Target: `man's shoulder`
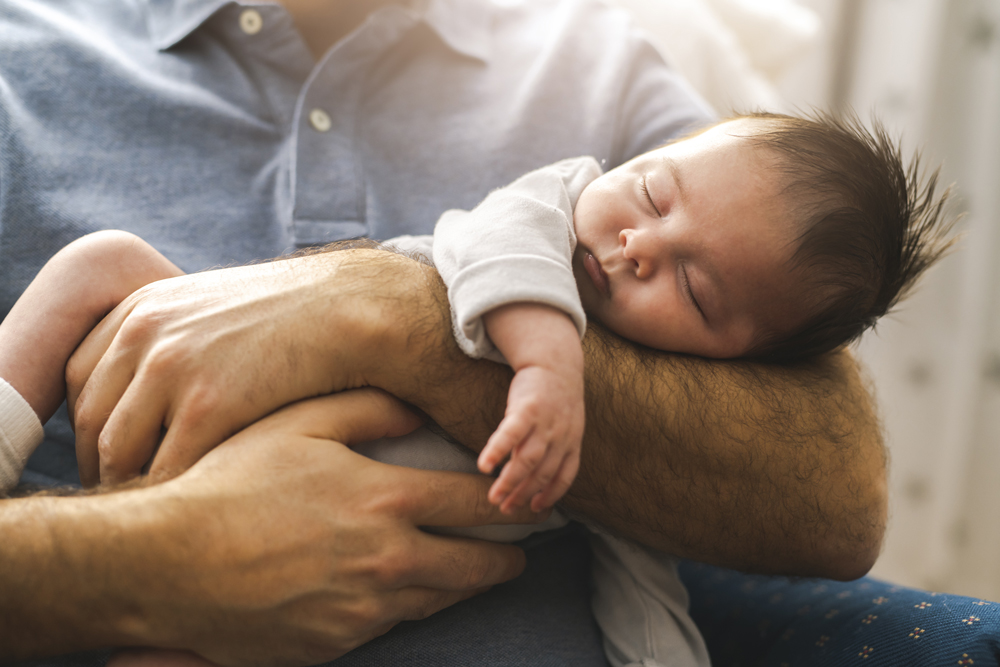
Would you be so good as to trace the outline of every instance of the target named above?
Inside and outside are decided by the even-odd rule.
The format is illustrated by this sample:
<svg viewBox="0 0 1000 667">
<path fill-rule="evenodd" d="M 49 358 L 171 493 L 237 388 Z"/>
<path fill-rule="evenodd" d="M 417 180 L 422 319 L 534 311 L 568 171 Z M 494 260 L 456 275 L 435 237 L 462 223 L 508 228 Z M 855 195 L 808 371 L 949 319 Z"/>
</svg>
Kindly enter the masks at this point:
<svg viewBox="0 0 1000 667">
<path fill-rule="evenodd" d="M 628 22 L 628 13 L 603 0 L 482 0 L 492 7 L 497 14 L 511 17 L 522 16 L 535 18 L 560 16 L 565 17 L 600 17 L 617 16 L 619 20 L 623 19 Z"/>
<path fill-rule="evenodd" d="M 494 21 L 500 29 L 510 25 L 523 29 L 528 28 L 539 32 L 523 32 L 524 43 L 551 44 L 555 39 L 565 44 L 577 44 L 583 49 L 590 51 L 598 44 L 620 42 L 623 37 L 640 38 L 641 34 L 636 29 L 628 12 L 600 0 L 486 0 L 491 7 Z"/>
<path fill-rule="evenodd" d="M 86 30 L 77 36 L 93 39 L 105 31 L 118 31 L 146 33 L 146 3 L 135 0 L 103 0 L 96 2 L 89 0 L 20 0 L 16 2 L 0 2 L 0 31 L 8 31 L 14 28 L 30 29 L 32 33 L 21 33 L 19 39 L 1 41 L 0 46 L 13 47 L 23 43 L 36 49 L 40 46 L 38 39 L 44 39 L 47 34 L 74 35 L 76 26 L 86 26 Z"/>
<path fill-rule="evenodd" d="M 560 109 L 560 121 L 564 126 L 599 133 L 609 130 L 612 143 L 603 150 L 590 150 L 604 168 L 611 168 L 713 118 L 712 110 L 668 63 L 625 9 L 602 0 L 488 0 L 494 12 L 494 49 L 503 50 L 503 60 L 515 63 L 524 61 L 527 71 L 545 71 L 549 88 L 542 96 L 552 109 Z M 575 110 L 566 108 L 566 99 L 572 99 Z"/>
<path fill-rule="evenodd" d="M 0 1 L 0 74 L 12 89 L 39 90 L 55 90 L 52 85 L 79 85 L 89 72 L 92 80 L 100 78 L 108 64 L 117 62 L 126 67 L 142 53 L 151 52 L 146 3 L 129 0 L 20 0 L 16 2 Z"/>
</svg>

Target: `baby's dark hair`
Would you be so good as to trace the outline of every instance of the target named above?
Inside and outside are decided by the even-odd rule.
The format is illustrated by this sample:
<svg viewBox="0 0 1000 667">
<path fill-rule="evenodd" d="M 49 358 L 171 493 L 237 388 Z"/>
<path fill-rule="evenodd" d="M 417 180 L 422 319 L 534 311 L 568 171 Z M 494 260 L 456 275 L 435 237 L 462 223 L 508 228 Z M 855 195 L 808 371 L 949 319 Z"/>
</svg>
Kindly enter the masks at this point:
<svg viewBox="0 0 1000 667">
<path fill-rule="evenodd" d="M 951 231 L 957 219 L 944 211 L 951 189 L 936 197 L 939 169 L 924 177 L 918 153 L 905 168 L 900 147 L 877 120 L 869 132 L 854 114 L 839 119 L 819 112 L 804 118 L 765 113 L 743 115 L 757 126 L 747 139 L 772 152 L 780 179 L 779 193 L 800 228 L 791 262 L 791 272 L 802 286 L 804 319 L 793 332 L 763 334 L 746 356 L 777 363 L 791 363 L 825 353 L 853 341 L 906 296 L 921 275 L 947 251 L 954 241 Z"/>
</svg>

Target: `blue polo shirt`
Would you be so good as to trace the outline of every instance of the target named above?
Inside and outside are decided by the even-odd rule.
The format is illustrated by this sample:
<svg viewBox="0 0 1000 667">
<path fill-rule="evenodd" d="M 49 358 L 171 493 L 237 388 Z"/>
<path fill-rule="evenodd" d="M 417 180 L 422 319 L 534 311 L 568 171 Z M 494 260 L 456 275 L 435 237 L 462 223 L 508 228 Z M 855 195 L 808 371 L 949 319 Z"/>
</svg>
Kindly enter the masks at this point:
<svg viewBox="0 0 1000 667">
<path fill-rule="evenodd" d="M 77 237 L 99 229 L 118 228 L 138 233 L 187 272 L 274 256 L 294 247 L 365 235 L 382 239 L 405 233 L 430 233 L 439 214 L 451 207 L 470 208 L 492 190 L 541 165 L 576 155 L 594 155 L 607 169 L 666 140 L 710 113 L 621 14 L 592 1 L 534 0 L 502 4 L 479 0 L 434 0 L 386 5 L 316 62 L 281 4 L 195 0 L 21 0 L 0 2 L 0 311 L 5 313 L 48 256 Z"/>
</svg>

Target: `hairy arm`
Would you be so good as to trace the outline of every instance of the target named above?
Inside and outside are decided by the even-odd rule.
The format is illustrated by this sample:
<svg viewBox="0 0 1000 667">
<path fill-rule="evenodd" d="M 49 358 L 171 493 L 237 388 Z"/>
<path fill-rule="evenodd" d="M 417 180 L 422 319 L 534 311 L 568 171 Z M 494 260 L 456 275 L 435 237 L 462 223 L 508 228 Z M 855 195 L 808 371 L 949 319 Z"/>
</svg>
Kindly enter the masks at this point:
<svg viewBox="0 0 1000 667">
<path fill-rule="evenodd" d="M 628 537 L 678 555 L 744 570 L 851 579 L 863 575 L 876 559 L 885 527 L 887 506 L 886 459 L 871 401 L 849 352 L 836 352 L 812 363 L 786 368 L 741 361 L 713 361 L 652 351 L 624 341 L 592 324 L 585 339 L 587 424 L 578 476 L 562 504 Z M 369 380 L 422 408 L 469 447 L 479 450 L 502 417 L 510 369 L 464 357 L 451 339 L 446 295 L 430 268 L 402 266 L 402 271 L 423 271 L 423 289 L 414 300 L 424 312 L 423 325 L 392 347 L 406 354 Z"/>
<path fill-rule="evenodd" d="M 96 480 L 98 433 L 101 469 L 136 474 L 149 455 L 139 444 L 166 424 L 169 430 L 151 470 L 168 477 L 183 471 L 231 433 L 295 399 L 366 385 L 378 386 L 422 409 L 469 447 L 479 451 L 502 418 L 512 371 L 505 366 L 464 356 L 454 341 L 446 292 L 434 269 L 387 252 L 352 250 L 204 274 L 153 285 L 132 296 L 85 341 L 70 364 L 70 404 L 77 408 L 78 449 L 81 431 L 91 434 L 91 449 L 80 454 L 81 472 L 88 457 Z M 849 353 L 832 354 L 810 365 L 784 369 L 743 362 L 708 361 L 640 349 L 592 326 L 584 341 L 587 424 L 578 476 L 563 504 L 640 542 L 683 556 L 746 570 L 851 578 L 865 573 L 878 553 L 886 518 L 885 457 L 869 398 Z M 149 434 L 144 437 L 129 414 L 148 415 Z M 253 395 L 230 391 L 233 386 L 254 387 Z"/>
<path fill-rule="evenodd" d="M 745 570 L 850 579 L 862 576 L 875 562 L 885 528 L 887 508 L 886 457 L 871 401 L 852 356 L 844 350 L 811 363 L 785 368 L 740 361 L 722 362 L 654 352 L 623 342 L 604 330 L 592 328 L 586 340 L 588 431 L 584 449 L 584 468 L 570 497 L 570 506 L 636 539 L 679 555 Z"/>
</svg>

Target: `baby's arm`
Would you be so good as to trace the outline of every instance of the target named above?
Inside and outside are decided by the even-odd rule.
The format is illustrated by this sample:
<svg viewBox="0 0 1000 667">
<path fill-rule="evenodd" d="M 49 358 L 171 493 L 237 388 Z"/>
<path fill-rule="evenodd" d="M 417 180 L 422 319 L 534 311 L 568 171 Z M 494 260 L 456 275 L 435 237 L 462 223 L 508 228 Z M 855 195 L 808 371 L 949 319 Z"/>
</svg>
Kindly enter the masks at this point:
<svg viewBox="0 0 1000 667">
<path fill-rule="evenodd" d="M 467 355 L 508 362 L 517 372 L 510 388 L 506 417 L 481 454 L 479 468 L 488 473 L 509 453 L 512 458 L 491 490 L 489 498 L 508 513 L 530 499 L 536 511 L 551 505 L 566 492 L 576 473 L 583 427 L 582 358 L 580 339 L 585 329 L 585 318 L 571 264 L 576 237 L 572 221 L 575 204 L 584 187 L 600 175 L 600 168 L 592 158 L 575 158 L 531 172 L 506 187 L 496 190 L 472 211 L 449 211 L 441 217 L 435 230 L 433 249 L 434 263 L 448 288 L 457 342 Z"/>
<path fill-rule="evenodd" d="M 30 405 L 43 424 L 62 402 L 65 392 L 64 370 L 70 355 L 96 324 L 121 301 L 135 290 L 151 282 L 180 275 L 182 271 L 141 239 L 129 233 L 117 231 L 101 231 L 78 239 L 61 250 L 45 265 L 0 324 L 0 374 Z"/>
<path fill-rule="evenodd" d="M 532 303 L 514 303 L 491 311 L 483 317 L 488 335 L 516 372 L 509 391 L 505 417 L 480 454 L 478 464 L 481 472 L 488 473 L 509 454 L 510 459 L 489 492 L 489 499 L 508 514 L 530 500 L 534 512 L 550 507 L 566 493 L 575 477 L 579 465 L 580 447 L 584 429 L 583 354 L 576 324 L 564 313 L 547 305 Z"/>
</svg>

